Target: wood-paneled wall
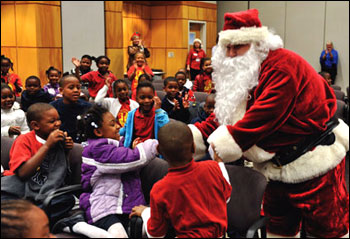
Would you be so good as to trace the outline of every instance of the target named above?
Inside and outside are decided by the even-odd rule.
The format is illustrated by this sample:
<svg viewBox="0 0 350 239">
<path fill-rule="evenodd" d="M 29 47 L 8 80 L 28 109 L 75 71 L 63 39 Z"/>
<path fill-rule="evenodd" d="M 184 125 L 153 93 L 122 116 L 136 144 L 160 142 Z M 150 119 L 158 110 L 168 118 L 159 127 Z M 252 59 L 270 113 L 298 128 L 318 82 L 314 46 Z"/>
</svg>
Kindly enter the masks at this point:
<svg viewBox="0 0 350 239">
<path fill-rule="evenodd" d="M 133 32 L 139 32 L 145 43 L 146 47 L 150 50 L 151 56 L 148 60 L 148 64 L 154 69 L 161 69 L 167 74 L 164 76 L 172 76 L 177 72 L 179 68 L 184 68 L 188 52 L 188 20 L 195 20 L 206 21 L 207 25 L 207 47 L 206 52 L 211 56 L 211 48 L 215 45 L 216 33 L 216 4 L 203 3 L 192 1 L 170 1 L 166 2 L 150 1 L 146 1 L 142 2 L 138 1 L 123 2 L 122 14 L 123 28 L 124 67 L 124 71 L 128 60 L 127 47 L 131 44 L 130 37 Z M 168 54 L 173 52 L 173 57 Z"/>
<path fill-rule="evenodd" d="M 61 26 L 60 1 L 1 1 L 1 54 L 10 58 L 14 64 L 14 72 L 18 74 L 24 84 L 27 77 L 31 75 L 37 75 L 41 80 L 42 86 L 48 82 L 46 77 L 45 72 L 51 65 L 62 70 L 62 57 Z"/>
</svg>

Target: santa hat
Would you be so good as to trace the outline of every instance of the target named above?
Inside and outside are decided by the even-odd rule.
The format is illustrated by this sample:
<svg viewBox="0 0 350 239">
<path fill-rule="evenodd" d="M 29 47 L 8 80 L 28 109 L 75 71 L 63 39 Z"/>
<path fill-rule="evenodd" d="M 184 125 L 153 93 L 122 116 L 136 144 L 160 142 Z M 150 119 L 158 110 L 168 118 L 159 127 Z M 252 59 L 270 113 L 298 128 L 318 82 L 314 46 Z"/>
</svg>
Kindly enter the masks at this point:
<svg viewBox="0 0 350 239">
<path fill-rule="evenodd" d="M 200 39 L 196 38 L 195 40 L 194 38 L 193 45 L 195 42 L 199 42 L 201 45 L 202 43 Z"/>
<path fill-rule="evenodd" d="M 224 18 L 225 21 L 223 29 L 219 34 L 219 45 L 225 46 L 229 44 L 235 45 L 240 44 L 247 44 L 253 42 L 257 42 L 263 40 L 265 40 L 269 33 L 267 27 L 263 26 L 262 25 L 258 17 L 258 13 L 259 13 L 257 9 L 251 9 L 245 11 L 230 13 L 225 13 Z"/>
<path fill-rule="evenodd" d="M 141 37 L 140 33 L 136 32 L 134 33 L 133 34 L 130 39 L 132 41 L 135 36 L 138 36 L 140 38 Z"/>
</svg>

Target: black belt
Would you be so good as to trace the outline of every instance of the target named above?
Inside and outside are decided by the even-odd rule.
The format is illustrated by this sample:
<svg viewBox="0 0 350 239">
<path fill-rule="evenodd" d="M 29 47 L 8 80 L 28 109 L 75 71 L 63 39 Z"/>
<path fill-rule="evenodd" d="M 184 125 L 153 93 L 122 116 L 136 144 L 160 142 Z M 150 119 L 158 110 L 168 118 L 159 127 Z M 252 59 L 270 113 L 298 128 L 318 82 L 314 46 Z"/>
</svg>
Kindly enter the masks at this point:
<svg viewBox="0 0 350 239">
<path fill-rule="evenodd" d="M 274 165 L 280 168 L 285 165 L 291 163 L 302 155 L 311 150 L 318 145 L 332 145 L 335 141 L 335 136 L 332 131 L 339 123 L 338 118 L 333 118 L 326 123 L 327 129 L 321 133 L 314 135 L 310 136 L 300 143 L 299 144 L 288 147 L 288 149 L 282 152 L 278 152 L 271 160 Z"/>
</svg>

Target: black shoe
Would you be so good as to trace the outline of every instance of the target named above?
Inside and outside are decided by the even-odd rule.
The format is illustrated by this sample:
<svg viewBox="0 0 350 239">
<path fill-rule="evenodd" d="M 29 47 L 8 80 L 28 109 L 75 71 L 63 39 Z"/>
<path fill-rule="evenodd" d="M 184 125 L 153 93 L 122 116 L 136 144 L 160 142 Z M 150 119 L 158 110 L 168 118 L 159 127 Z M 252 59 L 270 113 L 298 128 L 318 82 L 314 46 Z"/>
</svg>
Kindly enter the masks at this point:
<svg viewBox="0 0 350 239">
<path fill-rule="evenodd" d="M 71 233 L 75 233 L 74 232 L 72 229 L 72 228 L 76 223 L 81 222 L 85 222 L 85 218 L 84 217 L 83 212 L 79 212 L 75 214 L 72 215 L 72 216 L 65 218 L 64 218 L 56 222 L 52 229 L 52 232 L 53 234 L 63 232 L 63 229 L 68 226 L 70 230 Z"/>
</svg>

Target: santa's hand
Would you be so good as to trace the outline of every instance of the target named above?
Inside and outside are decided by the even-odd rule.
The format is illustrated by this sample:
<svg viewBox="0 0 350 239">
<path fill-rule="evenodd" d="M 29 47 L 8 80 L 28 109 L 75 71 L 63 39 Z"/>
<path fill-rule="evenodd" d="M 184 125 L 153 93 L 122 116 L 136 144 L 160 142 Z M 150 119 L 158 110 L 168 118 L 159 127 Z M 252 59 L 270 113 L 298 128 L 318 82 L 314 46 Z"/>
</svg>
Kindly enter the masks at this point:
<svg viewBox="0 0 350 239">
<path fill-rule="evenodd" d="M 239 145 L 237 144 L 225 125 L 223 125 L 219 127 L 208 137 L 207 142 L 214 147 L 217 154 L 223 161 L 224 162 L 232 162 L 237 160 L 241 158 L 243 153 Z"/>
</svg>

